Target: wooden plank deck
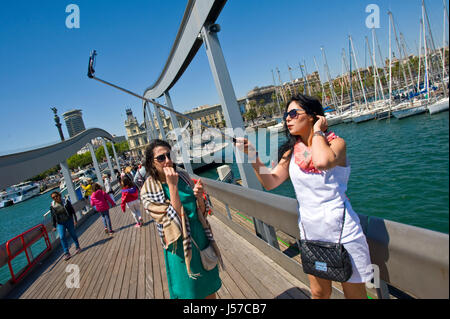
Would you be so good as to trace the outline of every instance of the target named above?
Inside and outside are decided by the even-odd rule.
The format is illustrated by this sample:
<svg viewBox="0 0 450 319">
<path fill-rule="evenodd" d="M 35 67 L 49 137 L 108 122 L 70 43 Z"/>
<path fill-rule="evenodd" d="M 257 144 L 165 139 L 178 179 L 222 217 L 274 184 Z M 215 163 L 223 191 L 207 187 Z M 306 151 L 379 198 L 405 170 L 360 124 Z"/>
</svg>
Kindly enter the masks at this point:
<svg viewBox="0 0 450 319">
<path fill-rule="evenodd" d="M 130 212 L 122 213 L 120 207 L 116 206 L 110 212 L 114 235 L 105 234 L 102 220 L 99 214 L 94 215 L 77 229 L 80 245 L 84 250 L 67 261 L 62 260 L 62 249 L 58 248 L 6 297 L 16 299 L 170 299 L 167 282 L 163 252 L 155 224 L 149 215 L 143 213 L 144 223 L 143 228 L 135 228 L 134 220 Z M 309 288 L 287 272 L 224 224 L 217 218 L 213 216 L 209 218 L 214 235 L 223 255 L 225 270 L 220 272 L 222 286 L 218 293 L 218 298 L 227 299 L 269 299 L 273 298 L 306 299 L 309 295 Z M 68 288 L 66 282 L 74 272 L 67 268 L 70 264 L 78 266 L 80 275 L 79 288 Z M 73 254 L 74 248 L 73 243 L 70 250 Z"/>
</svg>

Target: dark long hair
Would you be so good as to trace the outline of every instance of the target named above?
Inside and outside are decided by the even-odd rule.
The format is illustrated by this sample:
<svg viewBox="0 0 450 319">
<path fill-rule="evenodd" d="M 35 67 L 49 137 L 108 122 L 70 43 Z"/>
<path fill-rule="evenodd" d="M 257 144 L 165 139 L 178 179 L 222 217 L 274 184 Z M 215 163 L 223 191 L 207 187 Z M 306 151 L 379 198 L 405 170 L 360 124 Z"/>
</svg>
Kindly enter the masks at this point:
<svg viewBox="0 0 450 319">
<path fill-rule="evenodd" d="M 298 94 L 291 97 L 287 103 L 284 111 L 286 112 L 291 102 L 295 101 L 306 113 L 314 118 L 314 124 L 317 120 L 317 115 L 324 116 L 324 111 L 320 101 L 316 98 L 302 94 Z M 288 140 L 279 148 L 278 153 L 278 163 L 286 152 L 290 150 L 289 155 L 291 154 L 297 141 L 299 137 L 294 135 L 291 135 L 287 127 L 287 122 L 284 123 L 285 133 Z"/>
<path fill-rule="evenodd" d="M 172 149 L 171 148 L 170 144 L 165 141 L 159 139 L 155 139 L 150 142 L 150 144 L 146 147 L 145 154 L 145 160 L 144 165 L 146 169 L 146 172 L 156 180 L 159 180 L 158 175 L 158 173 L 154 165 L 154 149 L 159 146 L 167 147 L 170 151 Z M 174 165 L 174 170 L 175 168 L 175 163 Z"/>
</svg>

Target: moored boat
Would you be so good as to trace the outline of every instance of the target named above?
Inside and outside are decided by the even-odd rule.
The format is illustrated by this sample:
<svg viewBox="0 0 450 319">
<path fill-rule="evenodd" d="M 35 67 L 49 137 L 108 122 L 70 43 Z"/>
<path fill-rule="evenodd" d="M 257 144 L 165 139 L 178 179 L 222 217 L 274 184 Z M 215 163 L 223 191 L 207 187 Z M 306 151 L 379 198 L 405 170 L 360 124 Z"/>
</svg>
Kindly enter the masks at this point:
<svg viewBox="0 0 450 319">
<path fill-rule="evenodd" d="M 399 110 L 392 112 L 392 115 L 398 119 L 400 119 L 411 116 L 424 113 L 426 112 L 427 108 L 426 106 L 416 106 L 418 107 L 413 107 Z"/>
<path fill-rule="evenodd" d="M 448 110 L 449 110 L 449 97 L 442 99 L 431 105 L 430 105 L 427 107 L 430 114 L 434 114 Z"/>
<path fill-rule="evenodd" d="M 40 191 L 39 185 L 33 182 L 24 182 L 19 184 L 10 186 L 4 191 L 0 193 L 0 208 L 11 206 L 20 202 L 24 201 L 33 197 L 39 195 Z"/>
</svg>

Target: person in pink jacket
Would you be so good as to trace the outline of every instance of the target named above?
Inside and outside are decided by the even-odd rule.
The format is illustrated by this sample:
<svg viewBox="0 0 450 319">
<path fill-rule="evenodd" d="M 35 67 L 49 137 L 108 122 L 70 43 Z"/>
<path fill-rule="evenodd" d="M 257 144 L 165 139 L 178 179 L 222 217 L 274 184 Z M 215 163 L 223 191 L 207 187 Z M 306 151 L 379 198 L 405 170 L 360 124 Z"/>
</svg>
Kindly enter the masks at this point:
<svg viewBox="0 0 450 319">
<path fill-rule="evenodd" d="M 96 182 L 93 187 L 93 192 L 91 196 L 90 202 L 93 207 L 101 214 L 105 228 L 105 233 L 113 234 L 114 232 L 112 229 L 109 211 L 110 205 L 109 207 L 108 202 L 114 207 L 116 204 L 111 198 L 109 194 L 102 190 L 101 186 Z"/>
</svg>

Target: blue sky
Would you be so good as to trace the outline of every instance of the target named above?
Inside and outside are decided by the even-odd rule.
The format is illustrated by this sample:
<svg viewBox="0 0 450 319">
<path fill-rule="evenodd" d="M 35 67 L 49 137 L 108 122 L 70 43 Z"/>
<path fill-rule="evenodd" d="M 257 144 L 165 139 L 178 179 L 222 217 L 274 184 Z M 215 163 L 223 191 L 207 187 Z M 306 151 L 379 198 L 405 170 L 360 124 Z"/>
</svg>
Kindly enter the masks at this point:
<svg viewBox="0 0 450 319">
<path fill-rule="evenodd" d="M 117 135 L 125 135 L 125 109 L 130 107 L 141 123 L 143 119 L 141 101 L 86 77 L 89 53 L 93 48 L 98 51 L 96 76 L 140 93 L 155 82 L 164 66 L 179 27 L 187 1 L 183 0 L 132 0 L 128 1 L 84 0 L 7 1 L 2 0 L 0 15 L 0 105 L 2 116 L 0 154 L 27 149 L 56 142 L 59 138 L 50 107 L 57 107 L 59 115 L 71 109 L 81 109 L 86 128 L 99 127 Z M 404 35 L 410 52 L 416 53 L 419 40 L 419 20 L 421 16 L 421 0 L 325 0 L 315 1 L 293 0 L 228 0 L 217 22 L 222 26 L 219 38 L 237 97 L 243 97 L 256 86 L 273 84 L 271 70 L 279 67 L 283 81 L 289 80 L 288 63 L 293 69 L 294 78 L 302 76 L 297 65 L 304 59 L 309 72 L 315 71 L 313 55 L 318 62 L 321 76 L 325 77 L 320 47 L 324 46 L 332 77 L 341 72 L 341 51 L 344 47 L 348 53 L 348 34 L 352 35 L 360 67 L 365 65 L 364 36 L 371 36 L 365 25 L 367 4 L 377 4 L 380 9 L 380 27 L 377 32 L 384 58 L 388 56 L 388 10 L 392 11 L 398 28 Z M 204 104 L 212 105 L 219 101 L 204 48 L 202 47 L 183 76 L 170 92 L 175 109 L 185 111 Z M 438 47 L 442 47 L 443 0 L 425 0 L 435 41 Z M 66 28 L 66 6 L 73 3 L 80 7 L 80 29 Z M 63 122 L 64 135 L 69 136 Z"/>
</svg>

